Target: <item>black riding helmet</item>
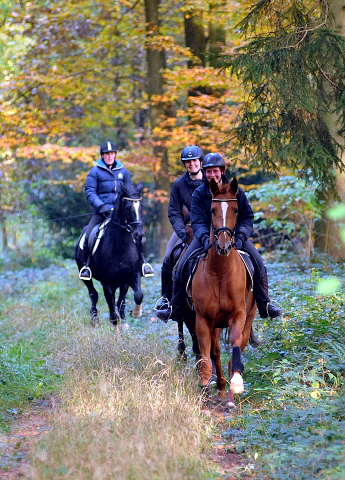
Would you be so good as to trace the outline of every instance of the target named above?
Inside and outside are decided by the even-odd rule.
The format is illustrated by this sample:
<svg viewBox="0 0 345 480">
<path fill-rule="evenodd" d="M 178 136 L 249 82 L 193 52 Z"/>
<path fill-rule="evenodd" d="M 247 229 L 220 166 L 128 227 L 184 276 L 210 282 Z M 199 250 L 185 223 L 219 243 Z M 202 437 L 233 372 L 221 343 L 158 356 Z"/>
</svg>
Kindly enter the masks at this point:
<svg viewBox="0 0 345 480">
<path fill-rule="evenodd" d="M 107 141 L 105 142 L 103 142 L 100 147 L 100 153 L 101 155 L 105 153 L 113 152 L 117 152 L 117 148 L 115 144 L 113 142 Z"/>
<path fill-rule="evenodd" d="M 201 148 L 195 145 L 189 145 L 191 146 L 187 146 L 182 150 L 181 155 L 181 162 L 183 163 L 186 161 L 194 159 L 200 159 L 201 163 L 203 159 L 203 152 Z"/>
<path fill-rule="evenodd" d="M 220 154 L 216 153 L 208 153 L 204 158 L 202 164 L 202 168 L 204 169 L 210 167 L 219 167 L 223 169 L 225 168 L 225 162 L 223 158 Z"/>
</svg>

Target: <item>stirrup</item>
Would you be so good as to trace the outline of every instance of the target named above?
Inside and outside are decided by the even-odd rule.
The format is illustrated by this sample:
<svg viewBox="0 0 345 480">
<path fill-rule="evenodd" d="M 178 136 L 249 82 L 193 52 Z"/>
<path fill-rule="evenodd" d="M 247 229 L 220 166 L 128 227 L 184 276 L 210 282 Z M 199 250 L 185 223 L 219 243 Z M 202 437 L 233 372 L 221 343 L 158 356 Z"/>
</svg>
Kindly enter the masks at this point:
<svg viewBox="0 0 345 480">
<path fill-rule="evenodd" d="M 142 264 L 142 276 L 145 277 L 149 277 L 154 276 L 154 272 L 152 266 L 147 262 L 146 262 Z M 149 273 L 145 273 L 145 269 L 146 265 L 150 270 L 150 272 Z"/>
<path fill-rule="evenodd" d="M 271 301 L 267 302 L 266 309 L 268 319 L 269 318 L 273 318 L 271 317 L 270 316 L 268 310 L 270 305 L 273 304 L 271 305 L 276 304 L 273 306 L 277 305 L 278 307 L 282 312 L 281 314 L 274 318 L 276 318 L 280 317 L 284 313 L 282 308 L 280 304 L 278 304 L 280 303 L 274 300 L 269 300 Z"/>
<path fill-rule="evenodd" d="M 79 279 L 84 280 L 91 280 L 92 278 L 92 274 L 91 269 L 87 266 L 83 266 L 80 271 L 79 274 Z M 84 273 L 87 272 L 88 274 L 88 279 L 87 277 L 83 277 L 82 274 Z"/>
</svg>

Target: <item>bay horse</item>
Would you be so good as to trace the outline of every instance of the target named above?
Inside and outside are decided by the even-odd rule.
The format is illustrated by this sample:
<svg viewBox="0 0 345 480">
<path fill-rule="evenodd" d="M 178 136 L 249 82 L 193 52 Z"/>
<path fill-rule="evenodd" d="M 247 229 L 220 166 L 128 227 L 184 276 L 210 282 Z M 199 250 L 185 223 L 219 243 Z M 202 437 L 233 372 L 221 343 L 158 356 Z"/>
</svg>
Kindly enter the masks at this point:
<svg viewBox="0 0 345 480">
<path fill-rule="evenodd" d="M 129 187 L 121 183 L 121 189 L 118 195 L 108 224 L 96 250 L 92 256 L 91 270 L 93 278 L 99 281 L 102 285 L 105 298 L 109 308 L 110 321 L 115 327 L 120 319 L 125 321 L 125 297 L 130 286 L 134 293 L 135 306 L 132 312 L 132 317 L 140 317 L 142 313 L 142 306 L 143 294 L 141 288 L 142 240 L 144 234 L 142 216 L 141 194 L 142 190 L 142 181 L 137 186 L 133 185 Z M 91 322 L 93 326 L 99 323 L 97 308 L 98 294 L 91 280 L 83 280 L 88 290 L 91 301 Z M 75 258 L 79 271 L 83 264 L 83 252 L 80 247 L 85 228 L 79 238 L 76 246 Z M 118 287 L 120 290 L 117 302 L 118 314 L 115 307 L 115 292 Z"/>
<path fill-rule="evenodd" d="M 192 296 L 196 320 L 196 332 L 200 348 L 201 360 L 199 371 L 202 391 L 207 392 L 207 387 L 212 371 L 210 356 L 213 355 L 217 374 L 218 397 L 223 400 L 228 408 L 235 408 L 233 393 L 239 394 L 245 390 L 242 375 L 244 368 L 241 355 L 251 336 L 252 330 L 252 325 L 256 312 L 256 304 L 251 286 L 244 263 L 234 246 L 234 232 L 237 216 L 237 202 L 236 195 L 238 188 L 238 182 L 235 177 L 231 182 L 219 187 L 213 178 L 210 182 L 210 188 L 212 195 L 211 211 L 210 246 L 206 258 L 201 258 L 194 276 L 192 286 Z M 228 327 L 230 333 L 229 337 L 232 353 L 228 366 L 230 386 L 227 394 L 225 388 L 227 383 L 223 375 L 220 356 L 220 346 L 219 341 L 221 329 Z"/>
</svg>

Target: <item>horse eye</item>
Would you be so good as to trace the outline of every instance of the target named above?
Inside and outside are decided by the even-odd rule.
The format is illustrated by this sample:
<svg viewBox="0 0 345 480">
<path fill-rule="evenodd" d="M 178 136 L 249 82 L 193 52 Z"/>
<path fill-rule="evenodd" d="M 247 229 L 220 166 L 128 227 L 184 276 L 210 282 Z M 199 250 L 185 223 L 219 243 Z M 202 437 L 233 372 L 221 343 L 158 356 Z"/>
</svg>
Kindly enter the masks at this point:
<svg viewBox="0 0 345 480">
<path fill-rule="evenodd" d="M 238 209 L 236 209 L 234 211 L 236 215 L 238 213 Z"/>
<path fill-rule="evenodd" d="M 215 214 L 215 210 L 213 207 L 211 210 L 211 214 L 214 215 Z"/>
</svg>

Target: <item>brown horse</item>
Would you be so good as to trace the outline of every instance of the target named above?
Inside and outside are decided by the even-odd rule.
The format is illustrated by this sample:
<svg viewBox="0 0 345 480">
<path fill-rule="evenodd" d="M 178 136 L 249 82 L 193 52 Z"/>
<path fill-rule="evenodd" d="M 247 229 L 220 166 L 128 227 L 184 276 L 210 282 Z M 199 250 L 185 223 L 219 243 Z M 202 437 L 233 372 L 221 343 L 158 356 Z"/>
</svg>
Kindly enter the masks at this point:
<svg viewBox="0 0 345 480">
<path fill-rule="evenodd" d="M 210 188 L 212 193 L 210 241 L 213 245 L 209 250 L 206 258 L 200 259 L 198 267 L 193 279 L 192 290 L 193 303 L 196 316 L 196 331 L 200 347 L 201 361 L 199 372 L 203 391 L 207 391 L 207 387 L 212 371 L 210 355 L 214 356 L 217 374 L 218 397 L 226 400 L 227 407 L 235 408 L 233 394 L 243 393 L 244 389 L 242 375 L 244 367 L 241 360 L 241 354 L 247 344 L 251 334 L 252 325 L 256 312 L 256 305 L 251 287 L 244 264 L 234 246 L 234 232 L 237 215 L 237 204 L 236 195 L 238 188 L 238 183 L 235 177 L 231 182 L 219 188 L 215 181 L 211 179 Z M 220 347 L 219 340 L 221 329 L 229 326 L 232 355 L 228 366 L 230 382 L 230 388 L 227 395 L 225 387 L 227 382 L 223 376 L 220 357 Z"/>
</svg>

